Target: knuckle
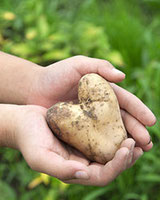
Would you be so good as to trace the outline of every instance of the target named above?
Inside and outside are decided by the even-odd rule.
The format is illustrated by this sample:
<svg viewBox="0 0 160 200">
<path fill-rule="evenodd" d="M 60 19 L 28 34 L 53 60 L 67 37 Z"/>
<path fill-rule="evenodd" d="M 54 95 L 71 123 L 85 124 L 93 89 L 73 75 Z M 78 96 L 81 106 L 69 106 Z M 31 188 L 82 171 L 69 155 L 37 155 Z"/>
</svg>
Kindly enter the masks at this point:
<svg viewBox="0 0 160 200">
<path fill-rule="evenodd" d="M 74 175 L 75 171 L 74 173 L 74 170 L 65 171 L 64 169 L 64 171 L 60 170 L 59 172 L 59 170 L 54 174 L 56 174 L 56 178 L 57 178 L 62 181 L 64 182 L 75 178 Z"/>
<path fill-rule="evenodd" d="M 107 61 L 109 60 L 103 60 L 105 61 L 107 65 L 111 67 L 112 66 L 113 67 L 111 63 L 112 62 Z"/>
<path fill-rule="evenodd" d="M 105 66 L 104 65 L 108 68 L 112 68 L 110 69 L 114 68 L 112 64 L 110 64 L 112 63 L 107 60 L 101 59 L 96 60 L 103 65 L 101 66 Z"/>
<path fill-rule="evenodd" d="M 56 173 L 56 177 L 60 180 L 63 181 L 63 182 L 68 180 L 69 179 L 66 175 L 66 174 L 62 172 L 60 173 Z"/>
<path fill-rule="evenodd" d="M 69 180 L 74 179 L 73 175 L 69 174 L 62 174 L 58 176 L 58 180 L 59 179 L 64 182 Z"/>
<path fill-rule="evenodd" d="M 86 56 L 82 55 L 77 55 L 72 58 L 75 58 L 77 60 L 82 60 L 88 58 Z"/>
<path fill-rule="evenodd" d="M 121 110 L 121 115 L 123 120 L 125 121 L 125 120 L 127 116 L 127 115 L 126 111 L 121 109 L 120 112 Z"/>
<path fill-rule="evenodd" d="M 134 131 L 135 130 L 136 130 L 139 125 L 139 122 L 136 120 L 135 120 L 132 125 L 130 132 L 133 133 Z M 141 137 L 140 133 L 138 136 Z"/>
</svg>

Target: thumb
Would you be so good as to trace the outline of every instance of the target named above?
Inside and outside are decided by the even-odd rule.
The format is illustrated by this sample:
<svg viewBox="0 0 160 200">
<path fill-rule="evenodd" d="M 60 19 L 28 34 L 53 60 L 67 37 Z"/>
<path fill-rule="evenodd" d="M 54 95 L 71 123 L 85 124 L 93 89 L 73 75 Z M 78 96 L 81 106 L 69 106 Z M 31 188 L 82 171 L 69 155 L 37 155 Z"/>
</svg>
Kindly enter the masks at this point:
<svg viewBox="0 0 160 200">
<path fill-rule="evenodd" d="M 47 174 L 51 176 L 55 177 L 63 181 L 73 179 L 88 179 L 89 177 L 87 169 L 87 166 L 77 161 L 71 160 L 66 160 L 62 157 L 54 152 L 53 152 L 49 150 L 41 149 L 38 154 L 37 158 L 32 161 L 32 163 L 30 163 L 31 168 L 36 171 Z"/>
<path fill-rule="evenodd" d="M 94 58 L 92 58 L 84 56 L 74 56 L 76 57 L 69 58 L 68 61 L 69 62 L 74 66 L 81 76 L 82 76 L 88 73 L 97 73 L 102 76 L 107 80 L 111 82 L 118 82 L 122 81 L 125 77 L 125 74 L 114 67 L 111 63 L 106 60 Z"/>
</svg>

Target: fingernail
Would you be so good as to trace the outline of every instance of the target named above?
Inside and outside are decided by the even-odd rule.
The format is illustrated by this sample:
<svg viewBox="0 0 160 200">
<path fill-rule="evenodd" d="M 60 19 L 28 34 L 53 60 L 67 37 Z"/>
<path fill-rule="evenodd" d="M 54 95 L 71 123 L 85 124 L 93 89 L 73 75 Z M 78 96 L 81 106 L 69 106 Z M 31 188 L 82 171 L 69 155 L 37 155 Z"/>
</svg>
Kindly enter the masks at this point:
<svg viewBox="0 0 160 200">
<path fill-rule="evenodd" d="M 131 151 L 133 152 L 135 146 L 135 142 L 134 142 L 131 147 Z"/>
<path fill-rule="evenodd" d="M 129 150 L 126 154 L 125 166 L 125 170 L 127 168 L 128 162 Z"/>
<path fill-rule="evenodd" d="M 135 142 L 134 144 L 132 144 L 129 155 L 129 161 L 128 159 L 129 165 L 132 161 L 133 157 L 133 151 L 135 146 Z"/>
<path fill-rule="evenodd" d="M 142 152 L 141 154 L 136 157 L 134 162 L 135 162 L 145 153 Z"/>
<path fill-rule="evenodd" d="M 126 74 L 121 71 L 115 68 L 111 69 L 115 72 L 114 73 L 122 75 L 126 76 L 124 75 Z"/>
<path fill-rule="evenodd" d="M 75 178 L 80 179 L 89 179 L 89 175 L 84 171 L 77 171 L 75 174 Z"/>
<path fill-rule="evenodd" d="M 129 155 L 129 158 L 128 163 L 130 164 L 132 161 L 133 153 L 132 151 Z"/>
<path fill-rule="evenodd" d="M 152 140 L 150 135 L 150 139 L 148 143 L 149 144 L 150 144 Z"/>
<path fill-rule="evenodd" d="M 138 156 L 136 160 L 138 160 L 144 153 L 142 150 L 139 156 Z"/>
<path fill-rule="evenodd" d="M 140 157 L 145 153 L 143 151 L 142 151 L 139 157 Z"/>
</svg>

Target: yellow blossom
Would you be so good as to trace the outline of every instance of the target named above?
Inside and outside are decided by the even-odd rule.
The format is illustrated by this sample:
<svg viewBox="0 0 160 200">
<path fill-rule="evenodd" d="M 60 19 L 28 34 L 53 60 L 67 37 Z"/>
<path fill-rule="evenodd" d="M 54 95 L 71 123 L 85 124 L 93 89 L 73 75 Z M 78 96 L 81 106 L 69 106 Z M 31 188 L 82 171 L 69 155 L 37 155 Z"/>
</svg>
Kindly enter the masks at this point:
<svg viewBox="0 0 160 200">
<path fill-rule="evenodd" d="M 31 40 L 36 37 L 37 33 L 36 30 L 29 30 L 26 34 L 26 38 L 29 40 Z"/>
<path fill-rule="evenodd" d="M 29 189 L 32 189 L 38 186 L 39 184 L 44 183 L 46 185 L 48 185 L 50 181 L 49 178 L 49 176 L 45 174 L 41 173 L 40 174 L 40 175 L 31 181 L 28 186 Z"/>
<path fill-rule="evenodd" d="M 3 13 L 3 17 L 6 21 L 7 20 L 11 21 L 15 19 L 16 15 L 13 13 L 8 11 Z"/>
</svg>

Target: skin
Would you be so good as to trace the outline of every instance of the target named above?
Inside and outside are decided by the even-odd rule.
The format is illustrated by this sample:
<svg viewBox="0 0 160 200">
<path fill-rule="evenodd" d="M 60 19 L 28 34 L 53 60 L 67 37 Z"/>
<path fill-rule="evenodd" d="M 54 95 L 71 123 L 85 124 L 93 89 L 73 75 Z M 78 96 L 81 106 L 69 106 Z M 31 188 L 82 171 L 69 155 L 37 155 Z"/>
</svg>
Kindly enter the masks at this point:
<svg viewBox="0 0 160 200">
<path fill-rule="evenodd" d="M 31 168 L 36 171 L 45 173 L 49 175 L 53 176 L 67 183 L 78 183 L 86 185 L 90 185 L 105 186 L 119 175 L 123 171 L 128 168 L 131 167 L 138 158 L 143 152 L 140 147 L 135 147 L 135 141 L 132 139 L 128 139 L 123 142 L 120 149 L 117 152 L 113 160 L 104 165 L 96 163 L 90 163 L 83 155 L 69 147 L 65 145 L 61 142 L 53 135 L 46 122 L 45 118 L 47 109 L 39 106 L 25 106 L 7 105 L 1 104 L 0 107 L 1 134 L 2 136 L 0 145 L 4 147 L 8 147 L 12 148 L 17 149 L 22 153 L 26 161 Z"/>
<path fill-rule="evenodd" d="M 116 71 L 112 65 L 108 61 L 80 56 L 76 56 L 56 63 L 45 68 L 43 68 L 33 63 L 24 60 L 1 52 L 0 57 L 0 78 L 1 82 L 0 87 L 0 102 L 4 103 L 25 104 L 26 106 L 11 105 L 3 104 L 0 105 L 0 146 L 15 148 L 21 151 L 28 165 L 34 170 L 45 173 L 58 178 L 63 181 L 69 183 L 75 183 L 87 185 L 93 185 L 102 186 L 106 185 L 113 180 L 123 171 L 134 164 L 137 159 L 143 154 L 143 150 L 147 151 L 151 149 L 153 144 L 150 140 L 150 136 L 145 126 L 151 126 L 155 124 L 156 120 L 151 111 L 136 97 L 132 94 L 114 84 L 112 86 L 117 96 L 121 108 L 121 112 L 124 123 L 127 130 L 132 137 L 124 141 L 113 159 L 105 165 L 101 165 L 96 163 L 91 163 L 80 154 L 72 149 L 66 146 L 54 137 L 47 125 L 45 119 L 46 113 L 46 109 L 59 101 L 73 100 L 77 100 L 77 85 L 81 77 L 88 73 L 97 73 L 109 81 L 115 83 L 121 81 L 125 78 L 124 74 Z M 31 106 L 27 105 L 28 104 L 34 104 Z"/>
</svg>

